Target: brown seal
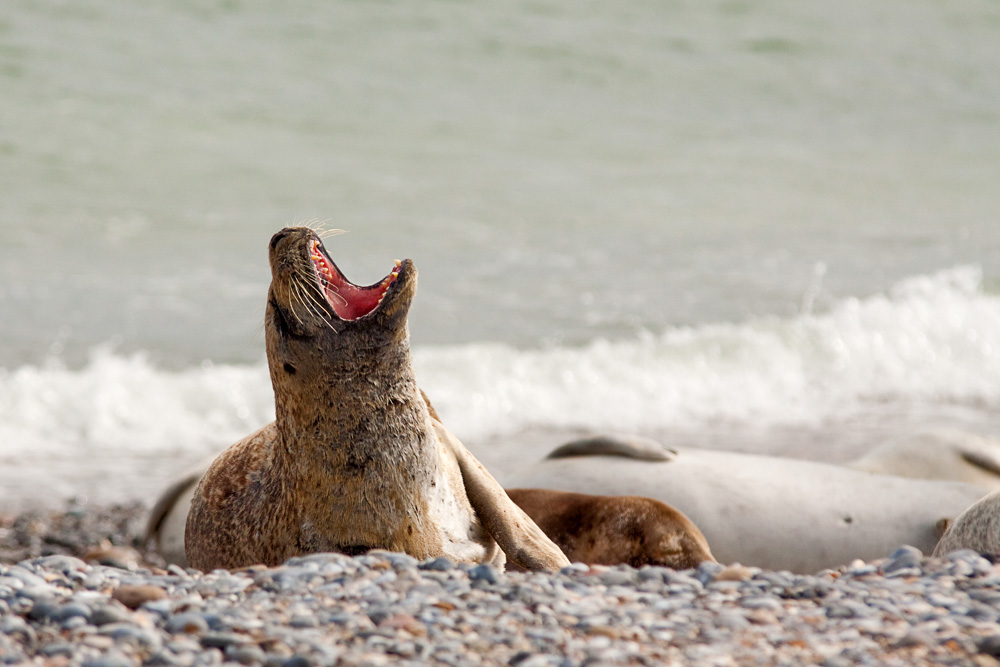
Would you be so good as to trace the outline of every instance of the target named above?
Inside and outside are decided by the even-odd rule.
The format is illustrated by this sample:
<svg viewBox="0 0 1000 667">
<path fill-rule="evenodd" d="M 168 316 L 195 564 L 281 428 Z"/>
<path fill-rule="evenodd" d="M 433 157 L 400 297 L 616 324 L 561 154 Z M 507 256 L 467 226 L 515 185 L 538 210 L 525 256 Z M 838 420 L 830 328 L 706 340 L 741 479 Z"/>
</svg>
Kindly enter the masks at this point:
<svg viewBox="0 0 1000 667">
<path fill-rule="evenodd" d="M 276 420 L 228 449 L 214 461 L 194 492 L 185 530 L 185 549 L 190 566 L 204 570 L 279 563 L 292 556 L 324 550 L 355 554 L 376 548 L 404 552 L 418 558 L 445 556 L 457 562 L 503 564 L 505 557 L 527 569 L 557 569 L 569 563 L 563 554 L 505 494 L 497 482 L 431 414 L 415 380 L 410 354 L 407 315 L 416 289 L 417 273 L 411 260 L 400 262 L 382 281 L 364 288 L 349 282 L 331 260 L 317 234 L 309 228 L 286 228 L 271 237 L 269 257 L 272 275 L 265 317 L 266 350 L 275 398 Z"/>
<path fill-rule="evenodd" d="M 562 550 L 572 562 L 607 565 L 626 564 L 636 567 L 654 565 L 680 569 L 692 568 L 705 561 L 716 562 L 702 533 L 683 513 L 659 501 L 637 496 L 603 496 L 539 489 L 507 489 L 508 496 L 529 515 Z"/>
</svg>

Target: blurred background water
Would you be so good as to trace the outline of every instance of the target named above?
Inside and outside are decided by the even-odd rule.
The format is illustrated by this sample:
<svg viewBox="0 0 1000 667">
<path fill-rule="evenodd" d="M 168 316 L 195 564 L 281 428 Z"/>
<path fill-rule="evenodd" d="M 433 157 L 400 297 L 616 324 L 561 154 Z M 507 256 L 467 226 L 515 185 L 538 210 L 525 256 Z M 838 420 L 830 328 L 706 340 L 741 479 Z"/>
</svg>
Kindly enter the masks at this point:
<svg viewBox="0 0 1000 667">
<path fill-rule="evenodd" d="M 84 494 L 101 499 L 147 496 L 178 470 L 255 429 L 273 416 L 260 328 L 267 285 L 266 241 L 281 226 L 317 220 L 349 232 L 328 240 L 329 253 L 356 284 L 379 281 L 397 257 L 413 257 L 421 274 L 410 324 L 420 380 L 451 428 L 494 468 L 539 455 L 563 437 L 592 430 L 638 432 L 675 442 L 841 461 L 885 439 L 940 425 L 993 434 L 1000 392 L 1000 4 L 986 0 L 857 2 L 511 2 L 175 2 L 156 6 L 96 0 L 6 0 L 0 12 L 0 497 L 10 507 Z"/>
</svg>

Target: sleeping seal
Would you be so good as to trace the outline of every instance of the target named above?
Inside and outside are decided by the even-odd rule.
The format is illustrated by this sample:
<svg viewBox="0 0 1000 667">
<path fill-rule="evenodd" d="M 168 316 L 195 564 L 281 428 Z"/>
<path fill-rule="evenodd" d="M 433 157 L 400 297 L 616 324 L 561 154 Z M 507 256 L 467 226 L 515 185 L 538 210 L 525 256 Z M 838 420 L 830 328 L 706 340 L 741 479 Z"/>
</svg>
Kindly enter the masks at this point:
<svg viewBox="0 0 1000 667">
<path fill-rule="evenodd" d="M 912 479 L 857 471 L 833 464 L 732 452 L 678 447 L 670 461 L 636 460 L 623 456 L 621 446 L 605 457 L 591 442 L 585 448 L 587 455 L 574 456 L 572 449 L 561 448 L 561 458 L 548 458 L 502 480 L 506 487 L 533 487 L 605 495 L 634 495 L 657 499 L 683 512 L 704 534 L 716 559 L 724 563 L 735 562 L 770 569 L 809 573 L 846 564 L 856 558 L 868 560 L 884 557 L 900 545 L 909 544 L 929 554 L 939 539 L 938 520 L 956 515 L 984 495 L 980 487 L 966 483 Z"/>
<path fill-rule="evenodd" d="M 659 501 L 637 496 L 604 496 L 539 489 L 507 489 L 508 496 L 530 516 L 573 562 L 609 565 L 626 564 L 637 568 L 645 565 L 669 567 L 677 570 L 693 568 L 706 561 L 715 562 L 707 541 L 698 528 L 679 511 Z"/>
</svg>

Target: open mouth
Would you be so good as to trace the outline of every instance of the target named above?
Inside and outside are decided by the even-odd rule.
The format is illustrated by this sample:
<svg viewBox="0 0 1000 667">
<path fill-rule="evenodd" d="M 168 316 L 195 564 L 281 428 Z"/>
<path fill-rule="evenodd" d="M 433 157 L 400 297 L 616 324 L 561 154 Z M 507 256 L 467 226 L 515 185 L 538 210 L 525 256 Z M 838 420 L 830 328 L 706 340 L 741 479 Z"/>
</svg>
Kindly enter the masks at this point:
<svg viewBox="0 0 1000 667">
<path fill-rule="evenodd" d="M 357 320 L 375 311 L 385 298 L 390 288 L 397 280 L 402 264 L 398 259 L 393 270 L 381 282 L 365 287 L 360 287 L 348 281 L 326 254 L 319 241 L 314 239 L 310 243 L 310 255 L 319 285 L 337 316 L 342 320 L 349 321 Z"/>
</svg>

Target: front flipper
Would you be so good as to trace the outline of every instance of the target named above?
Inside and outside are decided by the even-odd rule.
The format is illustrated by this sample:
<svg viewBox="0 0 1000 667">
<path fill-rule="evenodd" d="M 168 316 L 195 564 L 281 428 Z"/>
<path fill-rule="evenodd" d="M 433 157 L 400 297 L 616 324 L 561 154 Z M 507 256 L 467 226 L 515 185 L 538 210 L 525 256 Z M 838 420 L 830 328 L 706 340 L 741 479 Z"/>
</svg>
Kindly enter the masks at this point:
<svg viewBox="0 0 1000 667">
<path fill-rule="evenodd" d="M 1000 475 L 1000 453 L 994 448 L 983 446 L 976 448 L 969 446 L 960 449 L 960 456 L 967 462 L 983 470 L 984 472 L 996 475 Z"/>
<path fill-rule="evenodd" d="M 564 444 L 553 450 L 546 458 L 551 459 L 565 458 L 579 456 L 618 456 L 640 460 L 657 461 L 672 461 L 678 456 L 678 451 L 653 440 L 637 436 L 617 435 L 600 435 L 572 441 Z"/>
<path fill-rule="evenodd" d="M 439 438 L 453 454 L 459 466 L 468 498 L 477 516 L 487 531 L 512 562 L 528 570 L 542 570 L 555 571 L 570 564 L 567 558 L 526 513 L 509 498 L 503 488 L 454 435 L 449 432 L 438 420 L 432 419 Z"/>
</svg>

